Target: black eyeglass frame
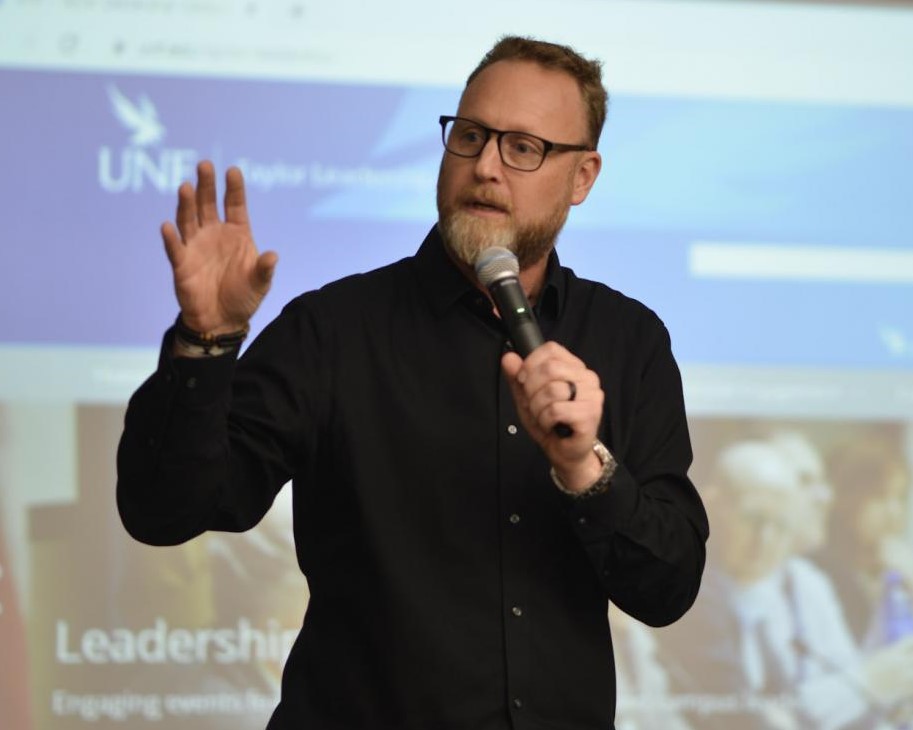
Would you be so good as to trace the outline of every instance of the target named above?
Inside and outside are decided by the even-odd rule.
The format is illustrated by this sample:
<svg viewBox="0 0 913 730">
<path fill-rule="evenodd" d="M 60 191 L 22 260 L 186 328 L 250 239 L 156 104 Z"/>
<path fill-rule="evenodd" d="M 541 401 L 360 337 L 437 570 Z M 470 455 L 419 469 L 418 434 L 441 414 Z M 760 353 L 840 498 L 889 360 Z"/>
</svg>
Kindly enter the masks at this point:
<svg viewBox="0 0 913 730">
<path fill-rule="evenodd" d="M 459 157 L 466 158 L 474 158 L 481 155 L 493 134 L 496 138 L 498 151 L 502 163 L 508 167 L 523 172 L 533 172 L 541 168 L 550 152 L 587 151 L 594 151 L 593 147 L 589 145 L 577 145 L 553 142 L 532 134 L 515 130 L 499 130 L 488 127 L 474 120 L 457 116 L 441 115 L 438 120 L 441 127 L 442 142 L 446 151 Z M 534 139 L 542 143 L 544 149 L 538 166 L 530 169 L 516 167 L 505 161 L 501 146 L 501 142 L 505 134 L 517 134 Z M 447 147 L 446 132 L 447 124 L 456 121 L 466 122 L 475 126 L 484 131 L 485 137 L 477 153 L 470 155 L 459 153 Z"/>
</svg>

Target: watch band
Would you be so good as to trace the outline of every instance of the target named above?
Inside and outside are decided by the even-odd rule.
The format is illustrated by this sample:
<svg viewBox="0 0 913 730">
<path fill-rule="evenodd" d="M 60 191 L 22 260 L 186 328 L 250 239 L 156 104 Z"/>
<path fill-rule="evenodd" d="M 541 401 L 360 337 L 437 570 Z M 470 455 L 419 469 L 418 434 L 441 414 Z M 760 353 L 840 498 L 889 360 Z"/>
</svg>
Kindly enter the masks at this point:
<svg viewBox="0 0 913 730">
<path fill-rule="evenodd" d="M 597 439 L 593 444 L 593 450 L 602 465 L 602 470 L 596 481 L 585 490 L 577 492 L 568 489 L 563 483 L 552 466 L 550 472 L 551 478 L 557 488 L 563 493 L 575 499 L 582 499 L 598 495 L 607 491 L 617 467 L 617 461 L 605 445 Z"/>
</svg>

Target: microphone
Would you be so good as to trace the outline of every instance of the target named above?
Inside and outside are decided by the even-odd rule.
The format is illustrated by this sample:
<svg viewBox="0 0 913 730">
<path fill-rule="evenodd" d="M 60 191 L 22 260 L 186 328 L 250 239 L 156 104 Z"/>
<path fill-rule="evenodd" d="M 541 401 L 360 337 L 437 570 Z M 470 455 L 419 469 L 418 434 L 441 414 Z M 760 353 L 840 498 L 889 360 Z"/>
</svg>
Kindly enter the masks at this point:
<svg viewBox="0 0 913 730">
<path fill-rule="evenodd" d="M 489 291 L 515 350 L 524 359 L 534 350 L 545 342 L 532 309 L 519 281 L 519 264 L 516 255 L 504 247 L 490 247 L 481 253 L 475 262 L 475 272 L 480 283 Z M 556 434 L 562 438 L 569 437 L 574 431 L 564 423 L 557 423 L 554 428 Z"/>
<path fill-rule="evenodd" d="M 543 344 L 544 340 L 532 309 L 519 281 L 519 264 L 516 256 L 506 248 L 498 247 L 491 247 L 482 252 L 475 263 L 475 271 L 480 282 L 490 293 L 515 349 L 524 360 L 534 349 Z"/>
</svg>

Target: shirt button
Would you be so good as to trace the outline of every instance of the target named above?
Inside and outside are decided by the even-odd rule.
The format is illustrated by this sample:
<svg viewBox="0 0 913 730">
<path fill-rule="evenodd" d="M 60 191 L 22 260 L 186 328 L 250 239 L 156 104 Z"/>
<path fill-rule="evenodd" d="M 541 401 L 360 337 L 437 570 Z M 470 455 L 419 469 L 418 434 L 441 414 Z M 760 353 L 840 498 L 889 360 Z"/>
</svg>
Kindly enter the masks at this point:
<svg viewBox="0 0 913 730">
<path fill-rule="evenodd" d="M 519 523 L 521 519 L 520 515 L 514 513 L 509 516 L 509 519 L 510 523 L 515 525 Z"/>
<path fill-rule="evenodd" d="M 522 699 L 518 698 L 514 698 L 512 701 L 513 706 L 517 709 L 521 709 L 523 705 Z"/>
<path fill-rule="evenodd" d="M 185 384 L 188 389 L 193 389 L 196 387 L 197 383 L 197 379 L 194 377 L 189 377 L 186 382 Z"/>
<path fill-rule="evenodd" d="M 578 524 L 582 526 L 586 525 L 588 521 L 586 517 L 582 516 L 578 518 Z"/>
<path fill-rule="evenodd" d="M 511 424 L 507 426 L 507 432 L 511 435 L 516 435 L 516 434 L 518 430 L 516 425 L 512 424 Z"/>
<path fill-rule="evenodd" d="M 521 617 L 523 615 L 523 611 L 521 607 L 517 606 L 513 606 L 511 610 L 513 615 L 517 617 Z"/>
</svg>

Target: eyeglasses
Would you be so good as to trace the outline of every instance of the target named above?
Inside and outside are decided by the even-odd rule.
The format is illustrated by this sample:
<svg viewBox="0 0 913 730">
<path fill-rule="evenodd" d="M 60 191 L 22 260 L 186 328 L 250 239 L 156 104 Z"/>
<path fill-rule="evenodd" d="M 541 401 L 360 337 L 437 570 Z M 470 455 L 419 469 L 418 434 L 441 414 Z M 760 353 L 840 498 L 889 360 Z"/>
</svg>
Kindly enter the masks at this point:
<svg viewBox="0 0 913 730">
<path fill-rule="evenodd" d="M 445 149 L 452 154 L 466 158 L 479 157 L 492 135 L 496 136 L 498 149 L 502 162 L 508 167 L 523 171 L 534 171 L 540 168 L 549 152 L 588 151 L 592 149 L 590 146 L 555 143 L 524 132 L 496 130 L 465 118 L 450 116 L 440 116 L 439 121 L 442 128 L 442 139 Z"/>
</svg>

